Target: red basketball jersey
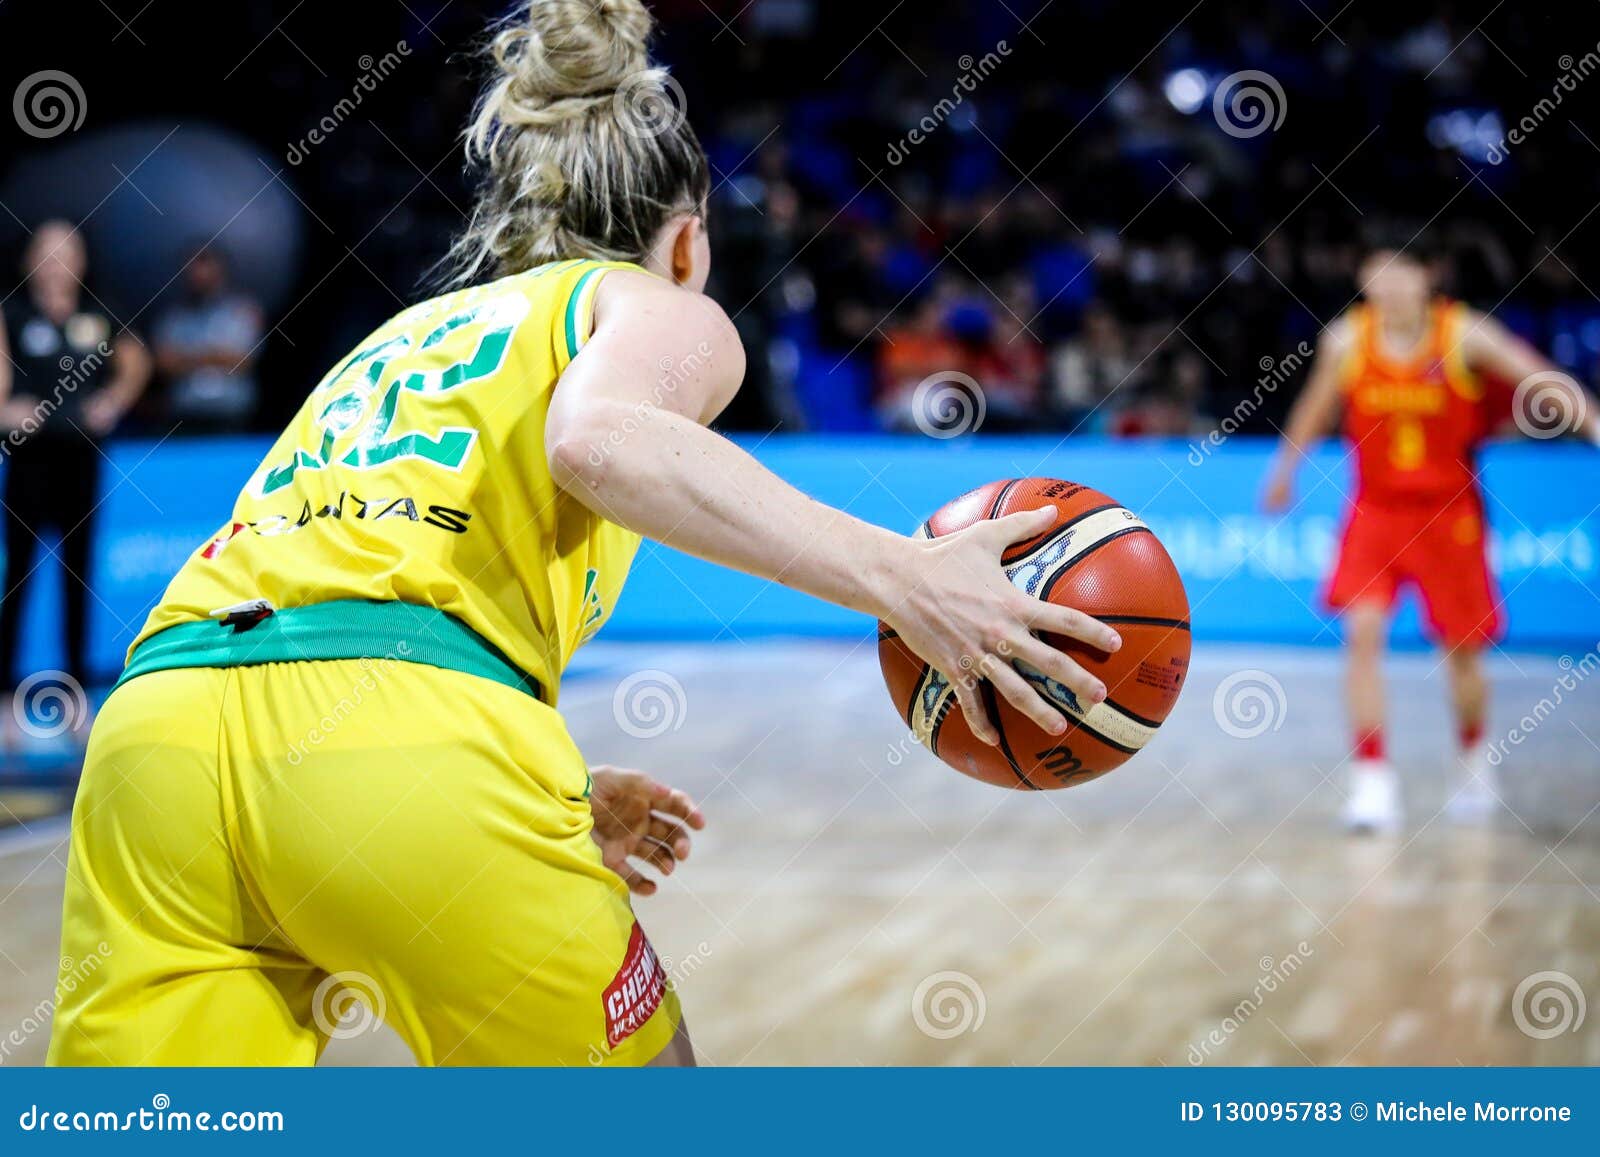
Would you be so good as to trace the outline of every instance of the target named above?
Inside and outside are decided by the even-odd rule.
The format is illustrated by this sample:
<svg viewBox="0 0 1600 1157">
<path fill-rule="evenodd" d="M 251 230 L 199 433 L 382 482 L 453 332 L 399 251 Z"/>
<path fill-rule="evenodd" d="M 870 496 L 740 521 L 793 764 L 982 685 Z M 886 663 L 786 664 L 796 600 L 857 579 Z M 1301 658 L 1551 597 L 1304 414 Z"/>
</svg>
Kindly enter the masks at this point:
<svg viewBox="0 0 1600 1157">
<path fill-rule="evenodd" d="M 1425 337 L 1409 357 L 1398 358 L 1381 348 L 1376 315 L 1368 306 L 1352 309 L 1357 344 L 1342 368 L 1345 397 L 1344 430 L 1355 446 L 1358 477 L 1356 500 L 1383 503 L 1445 502 L 1475 486 L 1474 455 L 1489 426 L 1482 384 L 1466 365 L 1460 346 L 1466 311 L 1460 304 L 1442 300 L 1433 304 Z"/>
</svg>

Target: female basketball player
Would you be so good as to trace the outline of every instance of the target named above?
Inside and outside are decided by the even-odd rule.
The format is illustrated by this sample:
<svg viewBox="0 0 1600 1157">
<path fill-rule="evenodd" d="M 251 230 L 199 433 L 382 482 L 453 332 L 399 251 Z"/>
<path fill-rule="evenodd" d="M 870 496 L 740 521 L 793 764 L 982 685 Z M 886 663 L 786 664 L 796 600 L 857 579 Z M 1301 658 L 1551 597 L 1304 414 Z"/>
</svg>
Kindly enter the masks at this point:
<svg viewBox="0 0 1600 1157">
<path fill-rule="evenodd" d="M 1109 627 L 1021 594 L 997 565 L 1002 549 L 1053 524 L 1051 511 L 1021 513 L 931 541 L 906 539 L 808 500 L 706 427 L 737 390 L 746 363 L 730 320 L 706 296 L 708 166 L 691 129 L 677 120 L 653 132 L 629 118 L 636 101 L 671 101 L 645 50 L 651 20 L 638 0 L 538 0 L 493 42 L 497 74 L 468 138 L 488 182 L 459 250 L 468 277 L 498 279 L 416 305 L 387 322 L 319 384 L 238 497 L 231 520 L 181 570 L 138 638 L 94 729 L 74 816 L 62 967 L 94 957 L 97 968 L 62 990 L 50 1053 L 54 1063 L 312 1063 L 326 1041 L 330 985 L 353 985 L 386 1014 L 423 1064 L 690 1062 L 677 998 L 630 908 L 627 885 L 655 886 L 623 861 L 631 851 L 666 874 L 687 851 L 694 806 L 635 773 L 589 772 L 555 709 L 562 669 L 612 609 L 641 535 L 889 621 L 915 652 L 955 678 L 974 729 L 994 742 L 971 671 L 1056 734 L 1066 721 L 1010 667 L 1023 658 L 1096 703 L 1105 687 L 1032 632 L 1048 630 L 1115 650 Z"/>
<path fill-rule="evenodd" d="M 1416 586 L 1431 634 L 1444 651 L 1458 733 L 1459 784 L 1452 792 L 1449 811 L 1460 820 L 1484 819 L 1500 802 L 1483 732 L 1488 699 L 1481 652 L 1503 629 L 1502 609 L 1489 572 L 1484 506 L 1474 460 L 1477 445 L 1494 426 L 1483 375 L 1514 383 L 1534 378 L 1559 396 L 1558 410 L 1582 418 L 1582 434 L 1600 445 L 1600 410 L 1538 354 L 1491 318 L 1437 295 L 1429 268 L 1414 247 L 1378 245 L 1366 255 L 1359 272 L 1364 302 L 1334 321 L 1324 332 L 1305 388 L 1294 405 L 1265 495 L 1269 511 L 1286 508 L 1303 448 L 1330 430 L 1341 412 L 1356 462 L 1357 484 L 1326 601 L 1343 616 L 1348 654 L 1346 693 L 1353 733 L 1353 774 L 1343 820 L 1352 831 L 1391 831 L 1402 823 L 1399 783 L 1386 758 L 1381 663 L 1393 601 L 1402 586 Z"/>
</svg>

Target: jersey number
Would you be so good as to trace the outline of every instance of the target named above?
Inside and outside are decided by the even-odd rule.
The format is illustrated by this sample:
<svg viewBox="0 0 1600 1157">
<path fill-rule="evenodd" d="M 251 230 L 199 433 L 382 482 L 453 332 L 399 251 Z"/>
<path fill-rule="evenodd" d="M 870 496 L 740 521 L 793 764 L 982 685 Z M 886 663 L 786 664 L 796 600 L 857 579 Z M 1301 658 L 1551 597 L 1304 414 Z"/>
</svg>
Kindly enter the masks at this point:
<svg viewBox="0 0 1600 1157">
<path fill-rule="evenodd" d="M 262 498 L 290 485 L 299 470 L 322 470 L 334 464 L 367 471 L 399 459 L 420 460 L 453 470 L 460 469 L 479 433 L 468 427 L 421 428 L 422 415 L 403 402 L 416 395 L 423 401 L 495 375 L 504 364 L 518 326 L 528 312 L 528 302 L 521 294 L 509 294 L 456 308 L 417 342 L 412 332 L 396 333 L 361 349 L 320 383 L 309 400 L 320 436 L 316 447 L 298 449 L 289 461 L 267 467 L 258 478 L 257 492 Z M 414 348 L 419 356 L 452 337 L 470 351 L 455 361 L 428 366 L 428 357 L 409 357 Z"/>
<path fill-rule="evenodd" d="M 1426 440 L 1422 423 L 1415 418 L 1399 416 L 1390 419 L 1390 437 L 1389 456 L 1391 465 L 1398 469 L 1411 470 L 1419 468 L 1426 459 Z"/>
</svg>

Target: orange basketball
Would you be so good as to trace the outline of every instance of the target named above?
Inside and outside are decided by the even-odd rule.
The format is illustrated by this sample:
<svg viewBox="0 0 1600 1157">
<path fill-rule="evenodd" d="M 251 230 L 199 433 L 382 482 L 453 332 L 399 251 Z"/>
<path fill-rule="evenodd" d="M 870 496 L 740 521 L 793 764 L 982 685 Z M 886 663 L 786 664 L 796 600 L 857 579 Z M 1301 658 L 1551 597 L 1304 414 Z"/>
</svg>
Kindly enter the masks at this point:
<svg viewBox="0 0 1600 1157">
<path fill-rule="evenodd" d="M 995 785 L 1034 790 L 1073 787 L 1118 768 L 1150 740 L 1175 704 L 1186 675 L 1191 646 L 1188 604 L 1183 584 L 1167 552 L 1143 521 L 1103 493 L 1066 481 L 1032 478 L 994 482 L 961 496 L 936 512 L 918 532 L 936 538 L 979 521 L 1051 505 L 1058 512 L 1055 527 L 1038 537 L 1010 546 L 1001 560 L 1014 585 L 1037 597 L 1080 610 L 1115 627 L 1124 643 L 1112 654 L 1048 633 L 1042 637 L 1102 680 L 1108 690 L 1105 702 L 1084 707 L 1070 690 L 1023 663 L 1016 669 L 1063 711 L 1070 725 L 1062 736 L 1049 735 L 983 682 L 979 692 L 1002 737 L 996 748 L 977 740 L 968 727 L 947 674 L 931 671 L 885 624 L 878 625 L 881 670 L 898 711 L 920 741 L 958 771 Z"/>
</svg>

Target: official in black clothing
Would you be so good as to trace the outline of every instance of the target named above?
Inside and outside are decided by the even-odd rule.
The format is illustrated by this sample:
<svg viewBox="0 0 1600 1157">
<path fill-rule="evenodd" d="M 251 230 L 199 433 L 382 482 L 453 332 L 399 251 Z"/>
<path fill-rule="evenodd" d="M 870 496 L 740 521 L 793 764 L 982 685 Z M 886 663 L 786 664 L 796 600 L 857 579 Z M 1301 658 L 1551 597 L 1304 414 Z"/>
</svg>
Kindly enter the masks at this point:
<svg viewBox="0 0 1600 1157">
<path fill-rule="evenodd" d="M 9 694 L 18 688 L 17 651 L 25 594 L 44 535 L 53 530 L 60 538 L 58 556 L 64 570 L 67 672 L 83 686 L 89 675 L 86 665 L 87 587 L 94 510 L 98 502 L 102 453 L 98 445 L 142 393 L 149 376 L 151 361 L 141 342 L 109 316 L 83 289 L 88 257 L 80 234 L 68 223 L 44 223 L 31 237 L 21 265 L 26 284 L 4 304 L 0 337 L 0 455 L 3 459 L 5 578 L 0 593 L 0 691 Z"/>
</svg>

